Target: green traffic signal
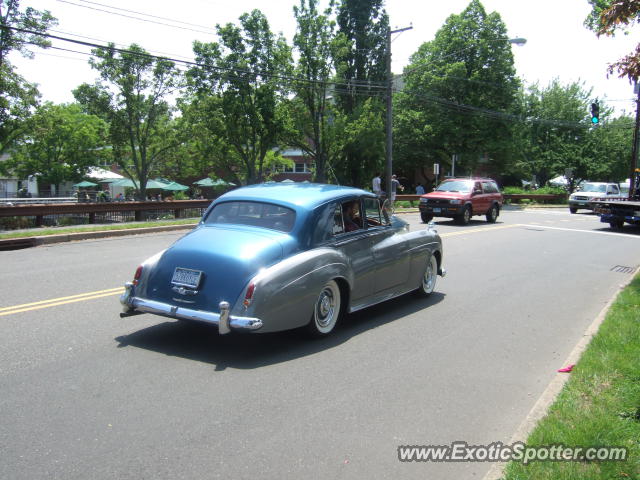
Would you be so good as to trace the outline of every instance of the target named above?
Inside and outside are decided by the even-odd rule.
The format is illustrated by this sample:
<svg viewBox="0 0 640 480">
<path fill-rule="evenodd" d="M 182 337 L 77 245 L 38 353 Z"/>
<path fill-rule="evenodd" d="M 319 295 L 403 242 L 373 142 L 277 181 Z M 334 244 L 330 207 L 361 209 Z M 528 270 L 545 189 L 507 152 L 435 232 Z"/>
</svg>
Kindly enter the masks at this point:
<svg viewBox="0 0 640 480">
<path fill-rule="evenodd" d="M 596 102 L 592 103 L 591 106 L 591 114 L 592 118 L 591 121 L 593 125 L 598 125 L 599 123 L 599 104 L 596 99 Z"/>
</svg>

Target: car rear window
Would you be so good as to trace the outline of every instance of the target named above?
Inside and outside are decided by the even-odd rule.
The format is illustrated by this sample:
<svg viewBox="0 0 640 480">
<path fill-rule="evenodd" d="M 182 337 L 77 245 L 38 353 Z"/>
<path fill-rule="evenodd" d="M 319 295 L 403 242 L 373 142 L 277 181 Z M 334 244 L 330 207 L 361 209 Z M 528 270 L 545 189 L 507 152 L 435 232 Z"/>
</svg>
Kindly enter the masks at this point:
<svg viewBox="0 0 640 480">
<path fill-rule="evenodd" d="M 473 181 L 457 180 L 453 180 L 444 182 L 437 187 L 436 191 L 449 192 L 462 192 L 467 193 L 471 191 L 473 186 Z"/>
<path fill-rule="evenodd" d="M 244 201 L 230 201 L 217 204 L 209 213 L 204 221 L 206 225 L 217 224 L 230 224 L 254 226 L 285 232 L 290 232 L 294 226 L 295 220 L 295 211 L 289 208 L 264 202 Z"/>
</svg>

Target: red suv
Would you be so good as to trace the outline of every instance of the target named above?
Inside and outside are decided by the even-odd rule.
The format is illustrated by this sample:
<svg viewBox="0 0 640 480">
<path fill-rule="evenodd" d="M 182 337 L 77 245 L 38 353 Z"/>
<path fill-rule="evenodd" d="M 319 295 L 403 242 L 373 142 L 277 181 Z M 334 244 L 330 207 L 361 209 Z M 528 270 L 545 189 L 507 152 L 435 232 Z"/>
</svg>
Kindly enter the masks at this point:
<svg viewBox="0 0 640 480">
<path fill-rule="evenodd" d="M 486 215 L 487 222 L 494 223 L 498 216 L 503 203 L 503 198 L 495 181 L 491 179 L 479 178 L 451 178 L 442 182 L 435 191 L 421 196 L 419 207 L 422 221 L 426 223 L 432 220 L 434 216 L 454 218 L 459 224 L 467 225 L 473 215 Z"/>
</svg>

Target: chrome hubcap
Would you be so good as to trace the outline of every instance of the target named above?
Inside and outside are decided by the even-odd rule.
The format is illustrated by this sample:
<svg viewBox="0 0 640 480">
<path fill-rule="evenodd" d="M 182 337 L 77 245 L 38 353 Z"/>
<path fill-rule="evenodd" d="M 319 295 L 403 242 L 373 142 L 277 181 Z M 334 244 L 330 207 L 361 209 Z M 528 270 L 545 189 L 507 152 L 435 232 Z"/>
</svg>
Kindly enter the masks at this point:
<svg viewBox="0 0 640 480">
<path fill-rule="evenodd" d="M 335 307 L 334 297 L 332 292 L 329 288 L 325 288 L 321 294 L 317 306 L 317 319 L 318 323 L 321 327 L 325 327 L 329 325 L 332 320 Z"/>
<path fill-rule="evenodd" d="M 427 293 L 431 293 L 435 286 L 437 271 L 437 264 L 436 259 L 432 256 L 428 264 L 424 275 L 422 284 L 423 286 L 423 290 Z"/>
</svg>

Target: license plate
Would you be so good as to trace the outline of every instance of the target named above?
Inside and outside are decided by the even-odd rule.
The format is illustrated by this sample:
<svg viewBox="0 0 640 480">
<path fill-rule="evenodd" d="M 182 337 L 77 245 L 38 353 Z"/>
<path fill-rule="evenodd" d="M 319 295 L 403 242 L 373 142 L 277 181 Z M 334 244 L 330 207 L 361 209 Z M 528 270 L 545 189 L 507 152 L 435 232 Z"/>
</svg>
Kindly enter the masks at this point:
<svg viewBox="0 0 640 480">
<path fill-rule="evenodd" d="M 433 208 L 433 212 L 435 213 L 439 213 L 441 212 L 441 208 Z"/>
<path fill-rule="evenodd" d="M 187 287 L 194 288 L 198 288 L 203 272 L 179 267 L 177 267 L 174 272 L 171 282 L 174 285 Z"/>
</svg>

